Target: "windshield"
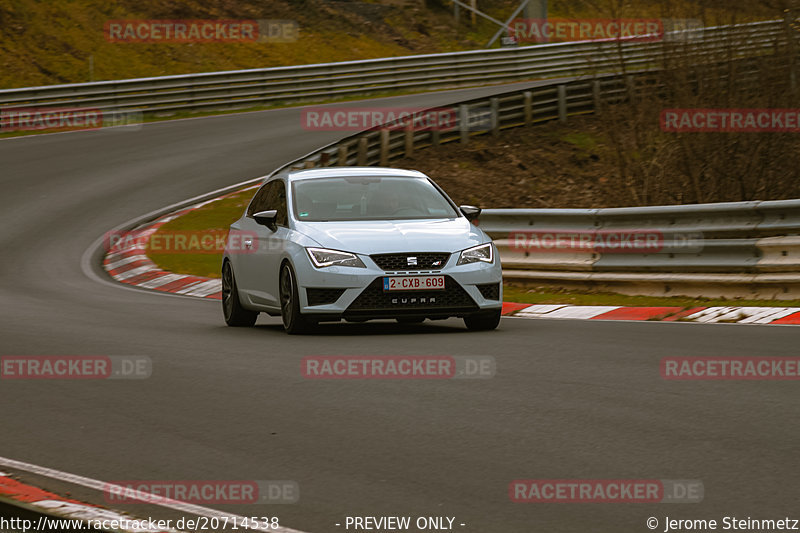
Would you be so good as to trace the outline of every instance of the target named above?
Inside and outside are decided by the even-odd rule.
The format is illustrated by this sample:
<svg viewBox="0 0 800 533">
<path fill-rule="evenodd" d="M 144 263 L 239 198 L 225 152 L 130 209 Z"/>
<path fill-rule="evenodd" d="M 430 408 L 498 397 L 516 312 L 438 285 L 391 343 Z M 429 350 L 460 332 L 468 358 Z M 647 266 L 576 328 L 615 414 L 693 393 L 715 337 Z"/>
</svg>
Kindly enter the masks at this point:
<svg viewBox="0 0 800 533">
<path fill-rule="evenodd" d="M 454 218 L 459 215 L 449 200 L 428 180 L 424 178 L 392 177 L 335 177 L 306 180 L 300 180 L 293 183 L 293 208 L 295 219 L 303 221 L 389 220 Z"/>
</svg>

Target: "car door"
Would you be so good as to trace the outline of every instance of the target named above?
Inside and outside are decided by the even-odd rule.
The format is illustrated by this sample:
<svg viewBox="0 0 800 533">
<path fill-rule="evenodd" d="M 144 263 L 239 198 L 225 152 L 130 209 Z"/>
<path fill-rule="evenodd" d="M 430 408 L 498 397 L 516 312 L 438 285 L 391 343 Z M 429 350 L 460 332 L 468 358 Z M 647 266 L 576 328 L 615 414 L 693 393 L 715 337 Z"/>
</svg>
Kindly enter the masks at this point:
<svg viewBox="0 0 800 533">
<path fill-rule="evenodd" d="M 228 247 L 228 256 L 232 265 L 238 289 L 242 298 L 246 301 L 251 301 L 250 296 L 254 289 L 256 278 L 253 274 L 255 270 L 251 263 L 253 252 L 258 243 L 258 234 L 268 229 L 257 224 L 252 217 L 254 213 L 266 210 L 268 190 L 271 184 L 264 184 L 258 190 L 251 201 L 243 217 L 232 224 L 230 228 L 229 240 L 236 245 Z"/>
<path fill-rule="evenodd" d="M 251 250 L 241 258 L 241 274 L 243 282 L 242 286 L 250 302 L 256 305 L 279 309 L 279 271 L 286 239 L 289 232 L 286 199 L 286 188 L 283 180 L 277 179 L 265 185 L 259 193 L 263 191 L 263 195 L 255 196 L 240 227 L 245 234 L 253 234 L 254 238 Z M 257 224 L 253 216 L 256 212 L 277 210 L 276 224 L 273 229 Z"/>
</svg>

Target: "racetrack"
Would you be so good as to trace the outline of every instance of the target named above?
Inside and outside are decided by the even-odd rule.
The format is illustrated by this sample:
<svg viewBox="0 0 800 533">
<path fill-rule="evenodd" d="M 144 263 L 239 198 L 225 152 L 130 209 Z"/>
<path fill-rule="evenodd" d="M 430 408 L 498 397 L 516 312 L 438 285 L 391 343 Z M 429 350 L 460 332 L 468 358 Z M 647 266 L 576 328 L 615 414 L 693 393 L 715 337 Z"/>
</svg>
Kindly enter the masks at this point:
<svg viewBox="0 0 800 533">
<path fill-rule="evenodd" d="M 1 355 L 148 355 L 153 361 L 153 377 L 142 381 L 3 381 L 0 385 L 0 455 L 101 480 L 273 479 L 299 482 L 301 501 L 293 506 L 216 506 L 244 516 L 277 515 L 284 526 L 315 533 L 344 530 L 333 525 L 352 515 L 455 516 L 457 530 L 478 532 L 585 531 L 645 531 L 647 517 L 718 518 L 735 515 L 777 519 L 797 512 L 800 471 L 794 460 L 800 435 L 797 382 L 668 382 L 659 377 L 659 359 L 668 356 L 797 356 L 800 330 L 788 327 L 504 319 L 498 332 L 468 333 L 459 320 L 410 327 L 392 323 L 324 325 L 318 335 L 292 338 L 282 333 L 279 319 L 262 317 L 254 330 L 225 328 L 219 303 L 134 290 L 87 276 L 80 264 L 86 250 L 108 229 L 163 206 L 263 174 L 344 134 L 308 132 L 300 127 L 300 107 L 272 111 L 146 124 L 140 130 L 116 129 L 14 138 L 0 141 L 0 269 Z M 309 355 L 406 355 L 493 355 L 497 361 L 497 377 L 486 380 L 423 381 L 307 381 L 300 374 L 300 358 Z M 519 478 L 702 479 L 706 498 L 698 505 L 614 504 L 513 504 L 508 497 L 508 483 Z M 385 99 L 386 105 L 438 105 L 509 89 L 488 88 Z M 51 482 L 52 486 L 103 504 L 102 494 Z"/>
</svg>

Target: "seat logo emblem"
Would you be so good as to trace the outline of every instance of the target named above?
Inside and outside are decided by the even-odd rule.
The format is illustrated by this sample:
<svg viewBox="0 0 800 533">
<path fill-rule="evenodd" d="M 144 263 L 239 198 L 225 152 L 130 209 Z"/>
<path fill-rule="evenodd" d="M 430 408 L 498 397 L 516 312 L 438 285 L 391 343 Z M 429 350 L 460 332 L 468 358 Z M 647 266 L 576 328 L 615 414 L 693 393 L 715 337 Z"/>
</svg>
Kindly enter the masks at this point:
<svg viewBox="0 0 800 533">
<path fill-rule="evenodd" d="M 410 266 L 417 266 L 417 258 L 415 257 L 407 257 L 407 265 Z"/>
</svg>

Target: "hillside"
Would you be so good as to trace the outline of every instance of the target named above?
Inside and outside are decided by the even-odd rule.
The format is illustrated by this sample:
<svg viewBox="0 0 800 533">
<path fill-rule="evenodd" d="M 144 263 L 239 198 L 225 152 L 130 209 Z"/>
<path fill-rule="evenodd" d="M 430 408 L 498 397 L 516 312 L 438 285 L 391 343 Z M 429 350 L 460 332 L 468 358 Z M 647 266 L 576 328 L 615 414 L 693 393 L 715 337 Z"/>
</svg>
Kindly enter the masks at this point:
<svg viewBox="0 0 800 533">
<path fill-rule="evenodd" d="M 0 0 L 0 88 L 80 82 L 325 62 L 483 48 L 497 29 L 493 23 L 481 19 L 473 26 L 463 9 L 460 24 L 455 21 L 450 3 L 444 0 L 325 1 L 321 0 L 120 0 L 113 2 L 102 0 Z M 295 42 L 177 43 L 155 43 L 108 42 L 103 26 L 110 20 L 142 20 L 213 19 L 290 20 L 299 26 L 299 38 Z M 702 16 L 709 12 L 705 0 L 686 0 L 681 4 L 675 0 L 626 0 L 626 16 Z M 550 16 L 609 17 L 610 12 L 600 8 L 606 0 L 549 0 Z M 507 18 L 518 4 L 517 0 L 478 0 L 478 7 L 500 20 Z M 753 2 L 747 10 L 758 13 Z M 609 5 L 619 4 L 619 0 L 608 0 Z"/>
<path fill-rule="evenodd" d="M 403 7 L 362 2 L 328 1 L 242 0 L 214 2 L 202 0 L 173 1 L 167 0 L 122 0 L 115 2 L 99 0 L 0 0 L 0 88 L 103 80 L 338 61 L 478 48 L 483 47 L 496 29 L 490 22 L 479 22 L 474 28 L 466 21 L 458 28 L 450 10 L 440 7 Z M 103 29 L 107 20 L 235 19 L 295 21 L 300 30 L 297 42 L 171 43 L 108 42 Z M 489 10 L 501 17 L 510 12 L 511 1 L 495 1 Z"/>
</svg>

